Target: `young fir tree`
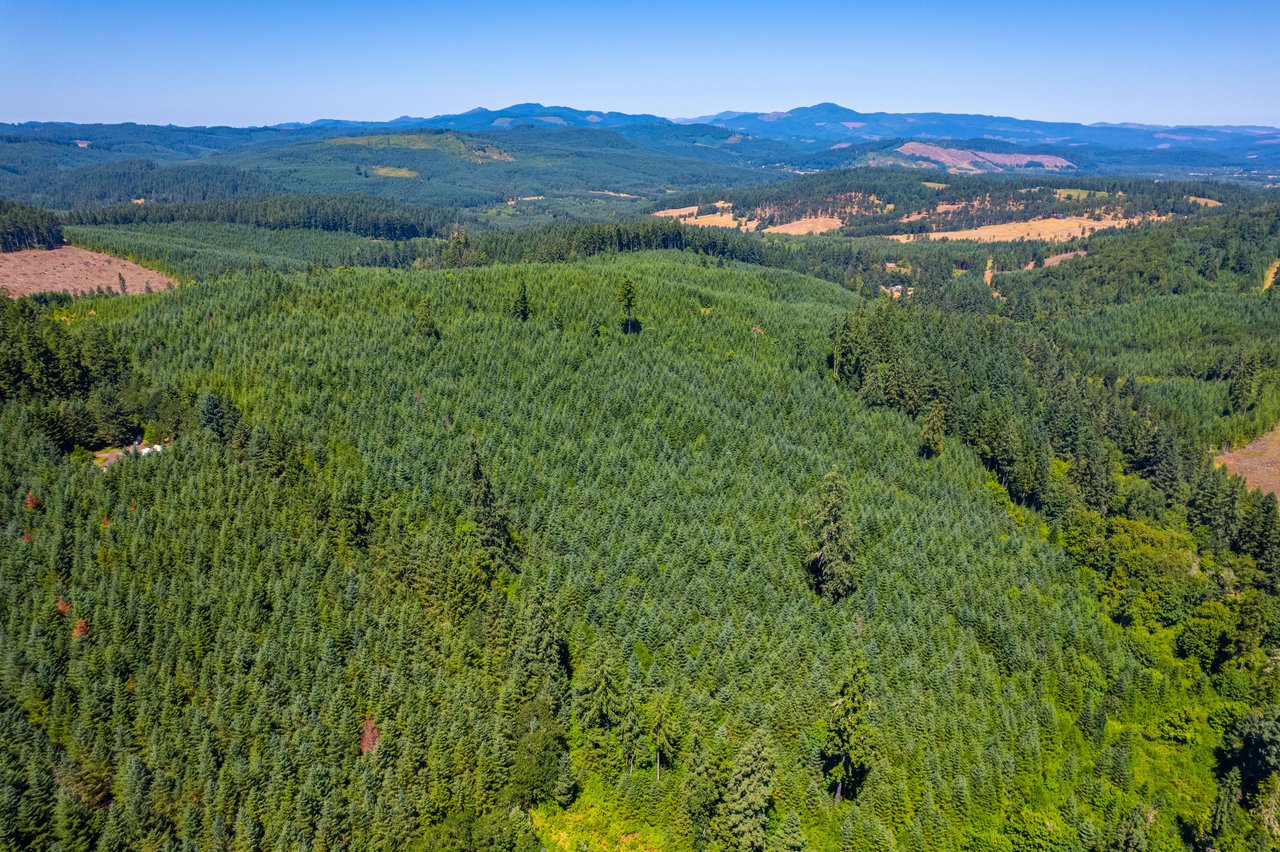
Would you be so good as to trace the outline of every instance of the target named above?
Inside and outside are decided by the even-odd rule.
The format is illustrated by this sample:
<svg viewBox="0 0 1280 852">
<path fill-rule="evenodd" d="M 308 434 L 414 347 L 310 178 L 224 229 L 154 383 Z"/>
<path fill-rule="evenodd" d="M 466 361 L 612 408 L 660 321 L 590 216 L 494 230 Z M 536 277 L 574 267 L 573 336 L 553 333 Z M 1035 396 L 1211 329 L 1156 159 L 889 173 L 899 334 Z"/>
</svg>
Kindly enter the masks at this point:
<svg viewBox="0 0 1280 852">
<path fill-rule="evenodd" d="M 820 593 L 831 598 L 839 598 L 851 593 L 857 583 L 856 568 L 850 548 L 851 532 L 848 526 L 844 506 L 848 485 L 839 472 L 833 469 L 826 474 L 817 510 L 810 522 L 816 542 L 816 549 L 808 555 L 808 568 Z"/>
<path fill-rule="evenodd" d="M 748 740 L 739 753 L 723 796 L 717 818 L 725 844 L 742 852 L 761 852 L 765 847 L 768 816 L 771 800 L 774 759 L 768 731 L 761 729 Z"/>
<path fill-rule="evenodd" d="M 861 652 L 854 652 L 849 667 L 842 679 L 835 699 L 828 709 L 825 721 L 826 740 L 823 746 L 829 766 L 827 773 L 829 783 L 834 787 L 833 803 L 838 806 L 846 790 L 846 783 L 860 780 L 871 757 L 871 728 L 868 718 L 868 699 L 870 684 L 866 664 Z"/>
<path fill-rule="evenodd" d="M 512 307 L 512 313 L 513 317 L 521 322 L 526 322 L 530 317 L 531 313 L 527 295 L 526 284 L 522 281 Z"/>
<path fill-rule="evenodd" d="M 936 457 L 942 453 L 946 431 L 946 413 L 944 405 L 939 401 L 934 401 L 930 406 L 922 424 L 922 448 L 925 454 L 930 457 Z"/>
<path fill-rule="evenodd" d="M 623 332 L 627 334 L 639 333 L 639 324 L 634 315 L 636 300 L 636 290 L 634 282 L 629 276 L 623 276 L 620 280 L 616 292 L 616 297 L 624 312 Z"/>
<path fill-rule="evenodd" d="M 807 847 L 799 819 L 796 813 L 792 810 L 771 837 L 767 848 L 768 852 L 803 852 Z"/>
</svg>

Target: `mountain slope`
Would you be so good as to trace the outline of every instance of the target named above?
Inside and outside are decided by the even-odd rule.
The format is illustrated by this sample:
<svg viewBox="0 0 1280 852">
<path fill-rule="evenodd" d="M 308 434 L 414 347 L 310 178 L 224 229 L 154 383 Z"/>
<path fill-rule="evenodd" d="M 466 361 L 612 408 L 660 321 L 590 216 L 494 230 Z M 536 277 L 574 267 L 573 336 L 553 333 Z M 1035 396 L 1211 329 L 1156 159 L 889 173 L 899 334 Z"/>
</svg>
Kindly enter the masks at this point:
<svg viewBox="0 0 1280 852">
<path fill-rule="evenodd" d="M 934 113 L 861 113 L 830 102 L 781 112 L 757 113 L 732 112 L 686 120 L 690 123 L 709 123 L 766 138 L 780 139 L 805 148 L 826 147 L 843 142 L 892 138 L 913 139 L 989 139 L 1023 145 L 1089 145 L 1125 149 L 1189 149 L 1247 151 L 1257 153 L 1280 141 L 1280 129 L 1265 127 L 1163 127 L 1132 125 L 1088 125 L 1066 122 L 1047 122 L 995 116 Z"/>
</svg>

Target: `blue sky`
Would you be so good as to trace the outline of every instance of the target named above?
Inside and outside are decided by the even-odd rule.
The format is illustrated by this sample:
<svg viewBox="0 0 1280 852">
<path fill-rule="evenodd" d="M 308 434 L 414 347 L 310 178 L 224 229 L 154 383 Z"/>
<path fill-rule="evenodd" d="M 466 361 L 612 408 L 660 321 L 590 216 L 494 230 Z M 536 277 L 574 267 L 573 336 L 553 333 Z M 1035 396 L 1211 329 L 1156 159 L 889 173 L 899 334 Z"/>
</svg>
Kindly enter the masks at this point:
<svg viewBox="0 0 1280 852">
<path fill-rule="evenodd" d="M 830 100 L 858 110 L 976 112 L 1055 120 L 1280 124 L 1280 11 L 1275 0 L 1196 2 L 1180 0 L 900 2 L 649 2 L 372 2 L 205 0 L 0 0 L 0 121 L 50 120 L 204 124 L 259 124 L 322 118 L 386 119 L 402 115 L 430 115 L 527 101 L 684 117 L 726 110 L 774 110 Z"/>
</svg>

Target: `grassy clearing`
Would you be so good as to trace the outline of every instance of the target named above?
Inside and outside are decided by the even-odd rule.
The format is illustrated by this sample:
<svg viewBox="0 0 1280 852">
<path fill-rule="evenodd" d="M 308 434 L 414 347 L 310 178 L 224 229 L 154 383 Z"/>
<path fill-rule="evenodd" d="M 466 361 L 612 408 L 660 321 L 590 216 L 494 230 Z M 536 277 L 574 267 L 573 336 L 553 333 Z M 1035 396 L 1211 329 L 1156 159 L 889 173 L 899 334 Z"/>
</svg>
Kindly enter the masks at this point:
<svg viewBox="0 0 1280 852">
<path fill-rule="evenodd" d="M 386 166 L 376 166 L 371 170 L 377 174 L 384 177 L 403 178 L 415 178 L 419 176 L 419 172 L 405 168 Z"/>
</svg>

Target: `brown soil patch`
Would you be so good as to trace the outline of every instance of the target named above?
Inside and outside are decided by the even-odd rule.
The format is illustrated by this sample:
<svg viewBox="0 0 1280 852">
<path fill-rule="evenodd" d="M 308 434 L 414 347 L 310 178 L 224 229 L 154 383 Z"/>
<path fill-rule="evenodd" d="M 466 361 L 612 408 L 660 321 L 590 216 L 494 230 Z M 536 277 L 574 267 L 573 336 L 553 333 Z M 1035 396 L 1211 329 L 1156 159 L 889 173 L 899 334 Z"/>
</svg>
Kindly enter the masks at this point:
<svg viewBox="0 0 1280 852">
<path fill-rule="evenodd" d="M 605 191 L 589 191 L 589 194 L 603 195 L 624 198 L 638 198 L 639 196 L 630 194 L 612 191 Z"/>
<path fill-rule="evenodd" d="M 984 272 L 984 283 L 989 286 L 992 282 L 995 273 L 994 266 L 994 258 L 989 256 Z"/>
<path fill-rule="evenodd" d="M 15 298 L 41 292 L 89 293 L 99 287 L 118 292 L 119 276 L 123 275 L 129 293 L 140 294 L 149 285 L 153 290 L 166 289 L 175 284 L 170 278 L 126 260 L 72 246 L 66 246 L 51 250 L 29 250 L 0 254 L 0 290 Z"/>
<path fill-rule="evenodd" d="M 796 235 L 823 233 L 840 229 L 843 225 L 842 219 L 834 216 L 812 216 L 802 218 L 792 222 L 768 227 L 763 230 L 769 233 L 778 233 Z"/>
<path fill-rule="evenodd" d="M 1216 200 L 1211 198 L 1195 196 L 1188 196 L 1187 200 L 1193 203 L 1206 207 L 1218 207 L 1222 206 L 1222 202 Z"/>
<path fill-rule="evenodd" d="M 1166 217 L 1155 216 L 1126 218 L 1113 216 L 1096 219 L 1080 216 L 1046 218 L 984 226 L 969 229 L 918 234 L 891 235 L 887 238 L 902 242 L 912 242 L 917 240 L 932 239 L 974 240 L 980 242 L 999 242 L 1023 240 L 1041 240 L 1053 242 L 1062 242 L 1086 236 L 1098 230 L 1116 227 L 1125 227 L 1147 221 L 1157 221 Z"/>
<path fill-rule="evenodd" d="M 366 716 L 363 721 L 359 745 L 361 754 L 366 755 L 372 753 L 376 750 L 380 737 L 380 732 L 371 717 Z"/>
<path fill-rule="evenodd" d="M 1230 472 L 1242 476 L 1252 488 L 1259 488 L 1280 495 L 1280 425 L 1250 444 L 1218 457 L 1217 462 L 1227 467 Z"/>
<path fill-rule="evenodd" d="M 947 188 L 949 185 L 945 183 L 925 181 L 920 184 L 931 189 L 940 190 Z"/>
</svg>

